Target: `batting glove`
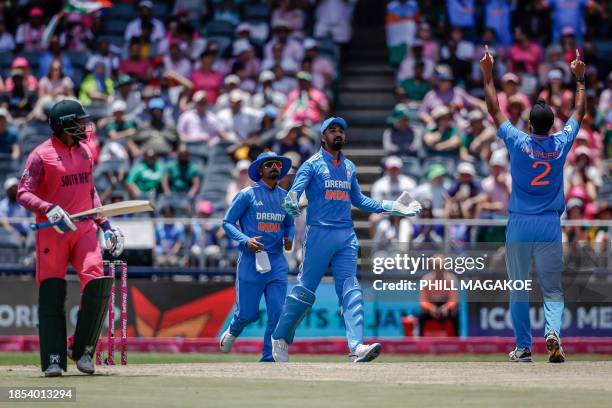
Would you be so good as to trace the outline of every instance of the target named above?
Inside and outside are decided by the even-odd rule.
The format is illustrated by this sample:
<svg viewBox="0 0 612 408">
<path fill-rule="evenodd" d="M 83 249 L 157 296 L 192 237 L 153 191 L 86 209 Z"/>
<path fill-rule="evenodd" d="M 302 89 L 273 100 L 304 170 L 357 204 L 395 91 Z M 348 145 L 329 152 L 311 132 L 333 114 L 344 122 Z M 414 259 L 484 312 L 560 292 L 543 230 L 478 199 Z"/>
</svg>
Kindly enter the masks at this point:
<svg viewBox="0 0 612 408">
<path fill-rule="evenodd" d="M 109 227 L 105 229 L 104 234 L 106 248 L 113 257 L 118 257 L 123 252 L 124 248 L 125 240 L 124 236 L 122 232 L 119 228 L 115 227 Z"/>
<path fill-rule="evenodd" d="M 56 231 L 61 234 L 72 231 L 75 231 L 77 228 L 71 219 L 69 214 L 58 205 L 54 205 L 46 214 L 48 220 Z"/>
<path fill-rule="evenodd" d="M 294 217 L 298 217 L 300 215 L 300 211 L 298 203 L 293 201 L 289 195 L 287 195 L 284 200 L 282 206 L 283 209 L 290 215 Z"/>
</svg>

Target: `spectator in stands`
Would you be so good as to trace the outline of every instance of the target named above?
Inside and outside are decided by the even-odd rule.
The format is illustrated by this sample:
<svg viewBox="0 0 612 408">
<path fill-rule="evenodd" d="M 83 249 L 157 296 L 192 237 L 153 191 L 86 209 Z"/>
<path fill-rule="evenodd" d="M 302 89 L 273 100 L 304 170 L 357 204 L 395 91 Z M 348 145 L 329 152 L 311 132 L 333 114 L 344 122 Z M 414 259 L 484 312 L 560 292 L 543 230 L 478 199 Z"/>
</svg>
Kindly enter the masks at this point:
<svg viewBox="0 0 612 408">
<path fill-rule="evenodd" d="M 446 204 L 446 212 L 449 218 L 472 218 L 475 204 L 477 203 L 479 194 L 483 191 L 480 184 L 476 179 L 476 171 L 474 165 L 469 162 L 460 162 L 457 168 L 457 179 L 448 191 L 449 199 Z M 453 214 L 460 214 L 459 216 Z"/>
<path fill-rule="evenodd" d="M 471 54 L 469 59 L 460 57 L 458 54 L 458 44 L 453 38 L 447 40 L 447 45 L 442 50 L 443 59 L 440 61 L 444 64 L 451 67 L 454 77 L 459 78 L 459 82 L 465 84 L 469 80 L 472 69 L 471 61 Z"/>
<path fill-rule="evenodd" d="M 177 158 L 168 162 L 165 168 L 165 173 L 162 182 L 162 189 L 165 194 L 172 194 L 172 193 L 184 195 L 190 200 L 195 199 L 200 189 L 202 177 L 200 167 L 190 160 L 189 152 L 185 144 L 181 144 L 177 150 Z"/>
<path fill-rule="evenodd" d="M 249 95 L 248 93 L 240 90 L 241 80 L 237 75 L 231 74 L 226 76 L 223 82 L 223 86 L 222 93 L 218 97 L 215 104 L 215 110 L 219 111 L 226 108 L 230 106 L 229 100 L 229 96 L 233 90 L 238 90 L 243 92 L 243 101 L 250 101 Z M 245 103 L 249 106 L 250 102 Z"/>
<path fill-rule="evenodd" d="M 11 65 L 11 70 L 23 70 L 24 87 L 30 91 L 34 92 L 38 92 L 38 80 L 36 76 L 32 75 L 28 61 L 23 57 L 17 56 L 13 61 Z M 5 83 L 4 90 L 8 92 L 11 92 L 14 86 L 14 82 L 12 77 L 8 77 Z"/>
<path fill-rule="evenodd" d="M 277 91 L 287 95 L 293 91 L 298 85 L 298 82 L 292 73 L 295 72 L 296 67 L 293 62 L 289 62 L 285 61 L 282 65 L 276 65 L 270 68 L 274 72 L 275 78 L 273 85 L 273 89 Z"/>
<path fill-rule="evenodd" d="M 294 90 L 289 94 L 287 104 L 283 113 L 283 117 L 287 120 L 301 123 L 310 126 L 321 122 L 322 118 L 326 116 L 329 110 L 328 100 L 324 93 L 312 86 L 312 76 L 306 72 L 300 72 L 296 75 L 299 82 L 298 88 Z"/>
<path fill-rule="evenodd" d="M 16 45 L 12 33 L 8 31 L 4 19 L 0 17 L 0 53 L 10 53 L 15 49 Z"/>
<path fill-rule="evenodd" d="M 566 63 L 563 57 L 563 50 L 559 44 L 551 44 L 546 48 L 545 57 L 545 61 L 538 66 L 538 78 L 540 83 L 545 85 L 549 80 L 549 73 L 553 70 L 560 70 L 563 74 L 563 82 L 568 82 L 571 78 L 571 73 L 569 68 L 569 64 Z"/>
<path fill-rule="evenodd" d="M 119 66 L 119 71 L 124 74 L 130 75 L 134 78 L 138 78 L 139 81 L 144 83 L 148 81 L 152 74 L 153 67 L 150 61 L 142 57 L 142 41 L 136 37 L 130 40 L 128 51 L 128 58 L 122 61 Z"/>
<path fill-rule="evenodd" d="M 445 204 L 449 197 L 448 190 L 450 187 L 447 178 L 447 171 L 443 164 L 437 163 L 433 163 L 428 167 L 426 175 L 427 181 L 416 188 L 414 193 L 415 199 L 421 201 L 429 199 L 432 203 L 432 210 L 433 216 L 439 218 L 444 216 L 444 212 Z"/>
<path fill-rule="evenodd" d="M 299 64 L 302 60 L 304 55 L 304 50 L 301 43 L 289 37 L 290 29 L 288 22 L 279 19 L 272 27 L 273 29 L 273 35 L 270 40 L 266 45 L 264 51 L 264 57 L 268 60 L 273 60 L 273 50 L 276 44 L 280 44 L 282 47 L 282 58 L 292 60 L 295 64 Z"/>
<path fill-rule="evenodd" d="M 316 3 L 315 16 L 314 37 L 319 38 L 331 37 L 335 43 L 340 44 L 345 50 L 352 36 L 352 18 L 355 6 L 358 0 L 321 0 Z"/>
<path fill-rule="evenodd" d="M 277 141 L 273 146 L 271 150 L 279 155 L 284 156 L 290 152 L 294 152 L 298 154 L 300 159 L 300 164 L 302 163 L 314 154 L 314 149 L 311 143 L 307 139 L 303 137 L 301 124 L 296 122 L 288 122 L 277 135 Z"/>
<path fill-rule="evenodd" d="M 240 22 L 240 12 L 238 7 L 242 1 L 240 0 L 213 0 L 214 8 L 214 20 L 224 20 L 236 25 Z"/>
<path fill-rule="evenodd" d="M 27 221 L 9 223 L 8 218 L 30 218 L 30 213 L 17 202 L 17 189 L 19 182 L 18 178 L 10 177 L 4 183 L 4 189 L 7 196 L 0 201 L 0 224 L 5 232 L 15 236 L 16 239 L 20 239 L 21 244 L 25 245 L 29 230 L 29 226 Z"/>
<path fill-rule="evenodd" d="M 469 62 L 474 59 L 475 51 L 473 42 L 464 39 L 464 31 L 460 28 L 456 27 L 452 29 L 450 38 L 446 41 L 446 45 L 441 48 L 440 57 L 442 61 L 446 60 L 451 61 Z M 446 64 L 452 67 L 453 71 L 456 67 L 447 61 Z M 455 77 L 457 77 L 457 73 L 455 71 Z"/>
<path fill-rule="evenodd" d="M 445 257 L 441 254 L 435 254 L 427 260 L 433 265 L 433 270 L 425 274 L 420 281 L 429 281 L 430 285 L 425 287 L 420 291 L 419 300 L 421 311 L 419 318 L 419 336 L 426 336 L 428 331 L 428 322 L 433 321 L 442 326 L 448 321 L 450 321 L 455 336 L 459 335 L 459 327 L 458 306 L 457 291 L 449 288 L 458 287 L 458 283 L 457 279 L 452 272 L 449 272 L 444 269 Z"/>
<path fill-rule="evenodd" d="M 98 39 L 98 47 L 96 52 L 92 53 L 87 60 L 85 67 L 88 71 L 93 71 L 98 62 L 102 62 L 105 67 L 105 77 L 116 77 L 116 74 L 119 68 L 119 58 L 110 52 L 109 41 L 104 39 Z"/>
<path fill-rule="evenodd" d="M 71 78 L 64 73 L 60 60 L 54 60 L 50 66 L 47 74 L 40 80 L 39 85 L 37 102 L 32 112 L 29 116 L 31 118 L 36 117 L 40 118 L 45 116 L 43 112 L 45 106 L 68 97 L 74 97 L 74 84 Z"/>
<path fill-rule="evenodd" d="M 502 92 L 498 93 L 498 98 L 499 104 L 501 111 L 508 115 L 508 102 L 509 98 L 513 97 L 520 98 L 525 110 L 531 107 L 529 99 L 526 95 L 519 91 L 520 78 L 512 72 L 508 72 L 502 76 L 501 80 L 502 86 Z"/>
<path fill-rule="evenodd" d="M 0 153 L 5 156 L 5 160 L 7 159 L 6 155 L 12 160 L 19 160 L 21 152 L 18 142 L 18 136 L 17 129 L 9 124 L 11 119 L 9 112 L 4 108 L 0 107 Z"/>
<path fill-rule="evenodd" d="M 212 48 L 209 47 L 202 55 L 200 61 L 200 67 L 191 73 L 191 82 L 193 82 L 193 87 L 194 91 L 205 91 L 209 101 L 212 105 L 216 102 L 223 83 L 223 74 L 214 70 L 213 66 L 217 57 L 217 52 L 214 47 Z"/>
<path fill-rule="evenodd" d="M 412 246 L 416 248 L 420 247 L 421 245 L 442 244 L 444 240 L 444 225 L 426 225 L 418 223 L 414 225 L 413 236 L 411 242 Z M 424 199 L 420 199 L 422 206 L 422 211 L 419 217 L 421 219 L 433 219 L 433 204 L 430 197 Z"/>
<path fill-rule="evenodd" d="M 160 209 L 162 217 L 169 219 L 169 222 L 159 223 L 155 227 L 156 246 L 155 259 L 157 265 L 164 266 L 179 266 L 185 262 L 181 254 L 183 247 L 183 243 L 185 240 L 185 229 L 183 224 L 172 222 L 171 219 L 175 217 L 175 210 L 170 203 L 166 203 L 163 208 Z"/>
<path fill-rule="evenodd" d="M 261 62 L 255 53 L 255 50 L 248 40 L 244 39 L 239 39 L 234 42 L 233 47 L 233 55 L 235 58 L 235 62 L 240 61 L 243 66 L 245 79 L 256 81 L 261 70 Z"/>
<path fill-rule="evenodd" d="M 36 51 L 40 51 L 41 42 L 45 28 L 44 23 L 44 13 L 42 8 L 38 7 L 33 7 L 29 12 L 28 17 L 28 21 L 19 25 L 16 34 L 15 39 L 17 46 L 17 50 L 22 51 L 20 50 L 31 52 Z"/>
<path fill-rule="evenodd" d="M 320 89 L 328 89 L 337 75 L 333 62 L 327 57 L 320 55 L 317 41 L 311 38 L 308 38 L 304 41 L 305 57 L 310 58 L 312 62 L 312 73 L 323 77 L 323 87 Z"/>
<path fill-rule="evenodd" d="M 518 25 L 514 30 L 514 34 L 515 42 L 510 48 L 508 57 L 512 65 L 511 70 L 515 72 L 519 70 L 519 65 L 523 66 L 526 73 L 537 74 L 538 70 L 538 66 L 543 60 L 543 55 L 541 47 L 527 36 Z"/>
<path fill-rule="evenodd" d="M 230 93 L 229 98 L 230 106 L 222 110 L 218 113 L 217 117 L 220 122 L 223 129 L 235 140 L 242 142 L 258 131 L 263 114 L 263 112 L 245 105 L 242 92 L 238 90 L 235 90 Z"/>
<path fill-rule="evenodd" d="M 114 85 L 112 79 L 106 76 L 106 71 L 104 63 L 100 61 L 96 64 L 92 73 L 85 76 L 81 84 L 79 95 L 79 99 L 84 106 L 89 106 L 95 103 L 105 105 L 114 92 Z"/>
<path fill-rule="evenodd" d="M 468 113 L 469 126 L 461 137 L 460 160 L 473 162 L 479 159 L 487 162 L 491 155 L 492 145 L 495 140 L 496 134 L 496 130 L 486 121 L 483 113 L 479 109 L 474 109 Z"/>
<path fill-rule="evenodd" d="M 399 60 L 403 59 L 407 46 L 411 45 L 415 40 L 416 28 L 420 18 L 420 12 L 418 2 L 414 0 L 400 0 L 398 1 L 391 1 L 387 3 L 385 20 L 386 24 L 386 36 L 387 46 L 389 50 L 389 58 L 391 65 L 395 66 Z"/>
<path fill-rule="evenodd" d="M 393 113 L 387 119 L 387 123 L 391 126 L 384 130 L 382 137 L 383 149 L 386 155 L 416 155 L 421 143 L 422 134 L 420 130 L 410 125 L 409 115 L 407 108 L 404 104 L 399 104 L 394 107 Z"/>
<path fill-rule="evenodd" d="M 178 138 L 177 131 L 173 124 L 167 121 L 164 114 L 165 104 L 163 99 L 158 97 L 151 99 L 148 103 L 148 108 L 150 120 L 143 122 L 139 125 L 137 133 L 133 137 L 135 142 L 139 147 L 141 151 L 147 150 L 151 150 L 158 155 L 166 155 L 172 152 L 178 143 Z"/>
<path fill-rule="evenodd" d="M 236 27 L 234 44 L 241 40 L 245 40 L 252 46 L 256 56 L 261 56 L 263 52 L 262 47 L 257 44 L 254 40 L 252 34 L 252 29 L 251 25 L 247 22 L 242 22 Z"/>
<path fill-rule="evenodd" d="M 190 254 L 198 260 L 195 263 L 202 267 L 212 264 L 218 264 L 224 254 L 222 253 L 220 245 L 220 238 L 222 229 L 219 223 L 214 221 L 208 220 L 214 213 L 214 207 L 212 202 L 208 200 L 203 200 L 196 203 L 196 209 L 197 219 L 190 225 L 191 233 L 191 241 Z M 201 259 L 205 262 L 200 262 Z"/>
<path fill-rule="evenodd" d="M 286 23 L 289 28 L 291 37 L 298 39 L 301 39 L 303 35 L 302 29 L 303 31 L 306 16 L 303 10 L 299 8 L 296 0 L 280 0 L 277 7 L 274 11 L 271 18 L 271 26 L 274 27 L 280 23 Z"/>
<path fill-rule="evenodd" d="M 508 110 L 508 118 L 512 125 L 521 130 L 527 131 L 528 124 L 526 118 L 525 120 L 524 114 L 526 111 L 526 107 L 521 97 L 513 96 L 508 99 L 507 112 Z"/>
<path fill-rule="evenodd" d="M 425 60 L 430 60 L 436 63 L 439 61 L 439 45 L 437 41 L 433 38 L 430 25 L 426 22 L 422 22 L 419 27 L 418 35 L 418 39 L 421 41 L 423 50 L 422 51 L 422 58 Z"/>
<path fill-rule="evenodd" d="M 416 187 L 416 182 L 410 177 L 401 173 L 403 165 L 402 160 L 396 156 L 390 156 L 385 159 L 384 166 L 385 174 L 372 185 L 371 194 L 372 199 L 382 202 L 382 200 L 389 200 L 394 201 L 401 195 L 403 191 L 408 191 L 411 195 Z M 377 225 L 385 216 L 382 214 L 371 213 L 369 217 L 370 225 L 370 233 L 372 237 L 376 236 Z M 395 220 L 387 226 L 395 225 L 399 227 L 399 220 Z"/>
<path fill-rule="evenodd" d="M 39 55 L 39 64 L 38 77 L 42 77 L 48 74 L 51 64 L 56 60 L 60 61 L 64 73 L 69 77 L 74 77 L 74 69 L 70 60 L 66 54 L 62 52 L 59 35 L 56 34 L 51 37 L 47 51 Z"/>
<path fill-rule="evenodd" d="M 420 117 L 425 123 L 429 124 L 433 123 L 431 115 L 433 110 L 437 107 L 446 106 L 450 106 L 455 111 L 459 110 L 465 107 L 469 108 L 473 107 L 477 107 L 486 112 L 486 104 L 481 100 L 470 95 L 462 88 L 453 86 L 454 77 L 451 68 L 446 65 L 439 65 L 436 69 L 435 77 L 436 81 L 435 87 L 426 94 L 422 102 L 420 110 Z"/>
<path fill-rule="evenodd" d="M 164 168 L 162 164 L 159 160 L 154 150 L 149 149 L 144 152 L 143 160 L 135 163 L 129 172 L 126 181 L 126 189 L 131 198 L 144 197 L 154 198 L 160 187 L 164 174 Z"/>
<path fill-rule="evenodd" d="M 170 41 L 169 49 L 169 53 L 163 57 L 163 61 L 165 70 L 174 72 L 188 79 L 192 72 L 192 65 L 188 58 L 186 58 L 180 46 L 181 45 L 180 40 L 174 39 Z"/>
<path fill-rule="evenodd" d="M 131 41 L 131 38 L 140 37 L 142 33 L 142 28 L 143 22 L 149 22 L 152 26 L 151 38 L 152 42 L 156 43 L 164 38 L 165 32 L 163 23 L 157 19 L 152 17 L 152 11 L 153 5 L 152 1 L 142 0 L 138 3 L 139 7 L 139 17 L 131 21 L 127 26 L 124 35 L 125 41 Z"/>
<path fill-rule="evenodd" d="M 584 28 L 583 23 L 585 15 L 585 10 L 587 7 L 600 8 L 593 0 L 564 1 L 556 0 L 539 0 L 536 5 L 541 8 L 549 8 L 552 15 L 552 42 L 559 42 L 563 29 L 570 28 L 575 32 L 579 41 L 583 39 Z"/>
<path fill-rule="evenodd" d="M 506 149 L 499 149 L 494 151 L 489 162 L 490 175 L 482 180 L 482 188 L 483 192 L 478 202 L 475 214 L 475 218 L 481 218 L 484 212 L 495 215 L 507 215 L 511 189 L 511 177 L 508 171 L 508 154 Z"/>
<path fill-rule="evenodd" d="M 141 99 L 141 93 L 135 89 L 133 80 L 129 75 L 121 74 L 117 81 L 117 88 L 112 98 L 113 102 L 118 101 L 122 101 L 125 105 L 124 115 L 126 119 L 135 120 L 139 112 L 143 111 L 144 105 Z"/>
<path fill-rule="evenodd" d="M 568 111 L 572 103 L 573 93 L 564 87 L 563 80 L 563 74 L 561 70 L 554 69 L 549 72 L 548 77 L 549 81 L 538 94 L 538 99 L 543 99 L 551 108 L 556 109 L 558 114 Z"/>
<path fill-rule="evenodd" d="M 571 190 L 576 187 L 584 190 L 588 197 L 584 201 L 592 202 L 597 199 L 597 192 L 603 183 L 601 171 L 593 164 L 590 149 L 586 146 L 579 146 L 574 150 L 575 158 L 575 163 L 565 167 L 564 177 L 567 181 L 565 184 L 565 192 L 568 197 L 571 195 Z"/>
<path fill-rule="evenodd" d="M 235 167 L 232 172 L 232 179 L 228 185 L 227 189 L 226 194 L 225 204 L 229 206 L 237 193 L 243 189 L 251 185 L 252 181 L 248 175 L 248 169 L 251 163 L 249 160 L 241 160 L 236 163 Z"/>
<path fill-rule="evenodd" d="M 21 124 L 34 108 L 37 98 L 37 94 L 26 87 L 26 72 L 20 68 L 16 68 L 11 71 L 11 78 L 12 89 L 8 92 L 8 86 L 5 88 L 7 92 L 2 95 L 2 107 L 8 109 L 13 119 L 17 119 Z"/>
<path fill-rule="evenodd" d="M 413 78 L 416 74 L 416 64 L 423 64 L 423 69 L 420 77 L 426 80 L 431 80 L 435 68 L 435 64 L 433 60 L 423 58 L 423 43 L 418 39 L 413 42 L 411 46 L 410 51 L 403 60 L 398 71 L 397 78 L 397 82 L 401 84 L 404 80 Z"/>
<path fill-rule="evenodd" d="M 475 0 L 447 0 L 446 2 L 448 19 L 451 26 L 469 30 L 473 29 L 475 26 Z"/>
<path fill-rule="evenodd" d="M 512 42 L 511 24 L 512 10 L 512 6 L 508 0 L 486 0 L 484 12 L 485 22 L 484 21 L 485 27 L 493 29 L 500 44 L 504 46 L 509 46 Z"/>
<path fill-rule="evenodd" d="M 222 124 L 216 115 L 208 109 L 208 101 L 206 91 L 201 90 L 194 93 L 192 101 L 195 106 L 181 114 L 178 120 L 177 130 L 181 141 L 185 143 L 206 142 L 211 146 L 221 138 L 225 138 L 225 134 L 222 129 Z"/>
<path fill-rule="evenodd" d="M 425 134 L 423 139 L 425 147 L 430 154 L 453 156 L 458 157 L 461 144 L 461 141 L 458 130 L 453 121 L 453 117 L 451 112 L 446 106 L 442 105 L 437 107 L 432 111 L 431 116 L 435 124 L 434 126 L 429 128 Z"/>
<path fill-rule="evenodd" d="M 286 103 L 286 96 L 282 93 L 275 90 L 273 86 L 275 77 L 274 72 L 267 70 L 266 71 L 262 71 L 259 77 L 259 86 L 257 92 L 252 99 L 252 104 L 254 108 L 261 109 L 270 105 L 278 109 L 284 107 Z"/>
<path fill-rule="evenodd" d="M 115 100 L 113 103 L 111 108 L 112 118 L 106 125 L 106 130 L 109 136 L 109 140 L 118 143 L 132 157 L 137 157 L 141 155 L 141 151 L 134 141 L 134 137 L 137 132 L 137 127 L 135 123 L 126 117 L 127 106 L 125 102 L 121 100 Z"/>
<path fill-rule="evenodd" d="M 409 101 L 416 101 L 420 102 L 431 89 L 429 82 L 424 77 L 425 65 L 425 61 L 419 60 L 414 63 L 414 74 L 412 77 L 408 77 L 399 83 L 398 93 L 400 97 L 404 98 Z"/>
</svg>

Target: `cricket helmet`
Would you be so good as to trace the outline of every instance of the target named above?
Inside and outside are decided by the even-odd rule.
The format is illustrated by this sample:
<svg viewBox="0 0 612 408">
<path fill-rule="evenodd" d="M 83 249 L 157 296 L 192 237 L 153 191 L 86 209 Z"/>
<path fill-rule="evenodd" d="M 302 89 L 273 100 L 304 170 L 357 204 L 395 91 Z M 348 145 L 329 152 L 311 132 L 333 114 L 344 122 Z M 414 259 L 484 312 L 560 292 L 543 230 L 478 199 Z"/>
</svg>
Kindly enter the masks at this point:
<svg viewBox="0 0 612 408">
<path fill-rule="evenodd" d="M 87 127 L 90 123 L 90 117 L 85 111 L 81 103 L 73 99 L 64 99 L 53 105 L 49 112 L 49 123 L 51 128 L 56 135 L 59 135 L 65 132 L 78 140 L 86 139 Z"/>
</svg>

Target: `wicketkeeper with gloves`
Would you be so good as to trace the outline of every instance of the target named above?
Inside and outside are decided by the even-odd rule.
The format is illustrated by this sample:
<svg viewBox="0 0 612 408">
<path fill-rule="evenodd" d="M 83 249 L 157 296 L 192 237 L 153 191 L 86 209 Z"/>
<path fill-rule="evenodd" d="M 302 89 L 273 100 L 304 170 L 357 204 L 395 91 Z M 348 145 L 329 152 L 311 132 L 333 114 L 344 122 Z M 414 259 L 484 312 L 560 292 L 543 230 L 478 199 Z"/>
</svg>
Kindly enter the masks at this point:
<svg viewBox="0 0 612 408">
<path fill-rule="evenodd" d="M 356 175 L 356 166 L 344 156 L 341 150 L 345 143 L 347 122 L 339 117 L 330 117 L 321 124 L 321 149 L 300 167 L 295 177 L 294 182 L 283 204 L 285 211 L 294 217 L 299 216 L 300 210 L 298 203 L 304 190 L 308 199 L 307 222 L 303 247 L 303 259 L 297 284 L 287 296 L 279 322 L 272 336 L 273 358 L 278 362 L 288 361 L 288 345 L 292 343 L 296 328 L 315 302 L 315 292 L 327 268 L 331 267 L 335 282 L 335 287 L 346 328 L 350 359 L 355 362 L 368 362 L 380 355 L 381 345 L 377 343 L 369 345 L 363 344 L 364 317 L 362 291 L 356 276 L 357 260 L 359 243 L 353 228 L 351 205 L 368 212 L 381 213 L 385 212 L 398 216 L 414 216 L 420 213 L 421 207 L 417 201 L 407 202 L 400 200 L 378 202 L 362 194 Z"/>
<path fill-rule="evenodd" d="M 76 222 L 71 221 L 69 215 L 91 209 L 101 205 L 94 183 L 90 120 L 81 104 L 75 100 L 67 99 L 57 103 L 50 109 L 49 120 L 53 135 L 35 148 L 28 157 L 18 188 L 18 203 L 35 214 L 37 223 L 49 221 L 53 227 L 36 230 L 36 280 L 39 287 L 39 331 L 41 367 L 46 377 L 60 376 L 67 368 L 67 355 L 72 358 L 81 372 L 93 375 L 94 365 L 92 359 L 108 305 L 112 278 L 103 276 L 103 259 L 97 236 L 97 229 L 102 227 L 108 251 L 115 257 L 122 253 L 124 246 L 124 237 L 120 230 L 111 226 L 107 219 L 88 219 Z M 80 280 L 81 302 L 72 344 L 67 351 L 67 336 L 65 303 L 66 299 L 66 277 L 68 262 L 74 267 Z"/>
</svg>

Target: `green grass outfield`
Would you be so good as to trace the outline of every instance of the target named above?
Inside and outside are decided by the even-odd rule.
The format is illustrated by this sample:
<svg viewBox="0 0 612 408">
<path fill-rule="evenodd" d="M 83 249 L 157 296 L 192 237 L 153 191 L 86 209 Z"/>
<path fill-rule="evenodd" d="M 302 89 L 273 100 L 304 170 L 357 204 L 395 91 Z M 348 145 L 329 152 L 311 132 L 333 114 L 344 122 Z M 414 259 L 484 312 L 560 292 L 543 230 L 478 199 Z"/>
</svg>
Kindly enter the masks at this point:
<svg viewBox="0 0 612 408">
<path fill-rule="evenodd" d="M 41 378 L 37 353 L 0 353 L 0 387 L 76 387 L 76 403 L 0 403 L 0 406 L 23 407 L 141 407 L 296 407 L 351 407 L 491 407 L 547 406 L 562 407 L 609 406 L 612 399 L 612 355 L 590 355 L 570 356 L 566 364 L 557 365 L 546 363 L 545 355 L 538 355 L 534 364 L 508 363 L 504 355 L 397 356 L 384 354 L 371 364 L 350 364 L 345 356 L 315 356 L 295 355 L 289 364 L 257 364 L 258 356 L 245 354 L 195 354 L 129 353 L 129 366 L 100 367 L 94 376 L 81 375 L 72 364 L 63 378 Z"/>
</svg>

